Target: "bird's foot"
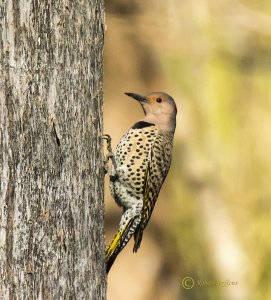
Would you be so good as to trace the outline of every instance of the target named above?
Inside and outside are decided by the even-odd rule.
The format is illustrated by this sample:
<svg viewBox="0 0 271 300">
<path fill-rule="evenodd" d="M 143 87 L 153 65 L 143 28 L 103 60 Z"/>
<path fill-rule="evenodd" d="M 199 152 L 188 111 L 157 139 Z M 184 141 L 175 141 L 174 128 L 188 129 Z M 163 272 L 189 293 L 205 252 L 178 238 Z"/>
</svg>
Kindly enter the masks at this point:
<svg viewBox="0 0 271 300">
<path fill-rule="evenodd" d="M 108 134 L 104 134 L 106 135 L 103 135 L 102 139 L 106 140 L 107 145 L 107 149 L 108 153 L 105 155 L 104 160 L 104 167 L 105 173 L 109 173 L 110 169 L 109 164 L 108 165 L 109 158 L 112 162 L 113 166 L 116 171 L 117 167 L 114 154 L 113 153 L 111 143 L 112 140 L 110 135 Z"/>
</svg>

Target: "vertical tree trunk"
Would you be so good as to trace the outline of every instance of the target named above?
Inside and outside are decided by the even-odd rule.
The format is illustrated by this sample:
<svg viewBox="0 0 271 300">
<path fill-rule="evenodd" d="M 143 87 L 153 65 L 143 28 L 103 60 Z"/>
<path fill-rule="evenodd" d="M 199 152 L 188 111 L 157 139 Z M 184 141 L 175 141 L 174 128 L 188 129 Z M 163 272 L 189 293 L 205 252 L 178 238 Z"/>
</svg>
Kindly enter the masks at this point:
<svg viewBox="0 0 271 300">
<path fill-rule="evenodd" d="M 105 299 L 104 242 L 103 224 L 104 220 L 102 157 L 101 145 L 102 123 L 102 74 L 103 22 L 104 6 L 101 0 L 82 0 L 78 1 L 66 0 L 3 0 L 0 5 L 0 178 L 0 299 Z"/>
</svg>

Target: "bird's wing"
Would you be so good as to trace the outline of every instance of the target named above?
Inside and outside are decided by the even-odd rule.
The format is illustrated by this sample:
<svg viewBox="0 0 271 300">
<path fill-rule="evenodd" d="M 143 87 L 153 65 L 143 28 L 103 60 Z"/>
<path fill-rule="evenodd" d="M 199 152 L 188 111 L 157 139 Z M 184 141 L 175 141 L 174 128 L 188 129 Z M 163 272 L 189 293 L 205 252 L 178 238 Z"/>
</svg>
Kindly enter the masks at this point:
<svg viewBox="0 0 271 300">
<path fill-rule="evenodd" d="M 145 173 L 145 178 L 143 196 L 143 207 L 141 215 L 141 220 L 137 230 L 134 234 L 135 243 L 134 245 L 133 252 L 137 252 L 140 246 L 144 229 L 147 225 L 150 218 L 160 191 L 169 169 L 171 160 L 171 149 L 172 145 L 170 143 L 166 143 L 161 146 L 161 142 L 158 138 L 154 143 L 150 150 L 148 162 L 147 167 Z"/>
</svg>

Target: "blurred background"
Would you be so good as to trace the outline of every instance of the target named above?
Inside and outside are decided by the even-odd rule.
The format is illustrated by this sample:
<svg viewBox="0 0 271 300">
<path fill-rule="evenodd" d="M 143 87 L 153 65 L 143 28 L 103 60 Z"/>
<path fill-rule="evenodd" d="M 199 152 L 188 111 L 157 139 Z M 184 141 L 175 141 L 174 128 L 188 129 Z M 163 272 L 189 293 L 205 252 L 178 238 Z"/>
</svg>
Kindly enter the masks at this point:
<svg viewBox="0 0 271 300">
<path fill-rule="evenodd" d="M 141 106 L 122 93 L 133 92 L 145 95 L 154 91 L 165 91 L 174 98 L 178 106 L 177 127 L 175 135 L 174 155 L 171 169 L 163 187 L 150 222 L 145 230 L 140 250 L 137 254 L 132 254 L 133 240 L 129 243 L 117 259 L 108 276 L 108 300 L 220 299 L 247 300 L 271 299 L 271 92 L 271 0 L 192 0 L 188 1 L 172 0 L 106 0 L 105 66 L 104 73 L 105 97 L 105 132 L 112 135 L 114 148 L 121 137 L 143 114 Z M 106 178 L 106 243 L 110 243 L 118 227 L 121 212 L 110 195 Z M 185 288 L 182 283 L 184 277 L 192 277 L 195 285 L 190 289 L 192 280 L 188 281 Z M 228 279 L 228 287 L 221 284 Z"/>
</svg>

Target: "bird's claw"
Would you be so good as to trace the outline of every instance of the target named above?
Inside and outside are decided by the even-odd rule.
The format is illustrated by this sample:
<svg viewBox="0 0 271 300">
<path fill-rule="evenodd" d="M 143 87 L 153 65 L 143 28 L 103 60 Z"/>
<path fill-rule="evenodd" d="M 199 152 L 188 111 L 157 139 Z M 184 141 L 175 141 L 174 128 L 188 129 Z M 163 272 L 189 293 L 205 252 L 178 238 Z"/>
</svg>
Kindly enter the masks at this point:
<svg viewBox="0 0 271 300">
<path fill-rule="evenodd" d="M 107 150 L 108 152 L 104 159 L 104 168 L 106 173 L 109 173 L 108 160 L 111 159 L 113 166 L 116 170 L 117 167 L 114 155 L 112 149 L 111 143 L 112 139 L 110 135 L 108 134 L 104 134 L 102 137 L 102 139 L 106 140 L 107 144 Z"/>
<path fill-rule="evenodd" d="M 102 139 L 106 140 L 107 144 L 107 150 L 109 153 L 110 154 L 114 155 L 113 154 L 111 143 L 112 139 L 110 135 L 108 134 L 104 134 L 102 137 Z"/>
</svg>

